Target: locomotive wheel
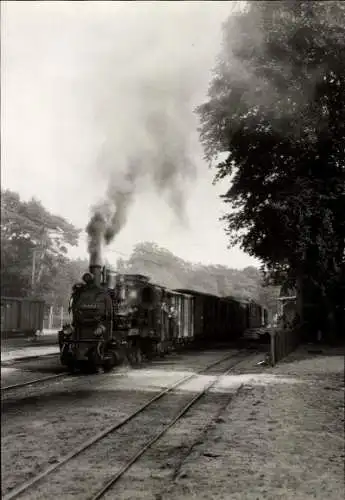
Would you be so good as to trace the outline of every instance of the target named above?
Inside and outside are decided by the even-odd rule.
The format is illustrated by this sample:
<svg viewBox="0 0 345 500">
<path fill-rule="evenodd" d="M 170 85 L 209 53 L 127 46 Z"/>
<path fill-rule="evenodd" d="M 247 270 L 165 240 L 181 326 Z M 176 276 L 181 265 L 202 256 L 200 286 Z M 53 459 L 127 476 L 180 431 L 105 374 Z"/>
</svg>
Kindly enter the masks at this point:
<svg viewBox="0 0 345 500">
<path fill-rule="evenodd" d="M 141 340 L 139 349 L 140 349 L 141 356 L 141 360 L 142 362 L 144 358 L 148 360 L 150 360 L 150 355 L 149 350 L 147 347 L 147 346 L 143 340 Z"/>
<path fill-rule="evenodd" d="M 86 360 L 88 361 L 84 361 L 80 362 L 80 369 L 83 374 L 93 374 L 98 372 L 98 366 L 91 360 Z"/>
<path fill-rule="evenodd" d="M 112 370 L 112 369 L 116 364 L 117 358 L 115 353 L 108 353 L 107 357 L 104 362 L 103 367 L 104 372 L 108 372 Z"/>
<path fill-rule="evenodd" d="M 135 354 L 136 364 L 141 364 L 143 361 L 143 354 L 139 346 L 136 350 Z"/>
<path fill-rule="evenodd" d="M 135 349 L 132 347 L 130 347 L 127 352 L 126 354 L 128 361 L 131 366 L 134 366 L 136 363 Z"/>
<path fill-rule="evenodd" d="M 76 367 L 74 363 L 72 362 L 68 362 L 67 365 L 67 369 L 69 373 L 74 374 L 76 370 Z"/>
<path fill-rule="evenodd" d="M 151 361 L 153 359 L 154 355 L 154 352 L 153 354 L 152 349 L 146 348 L 142 354 L 143 354 L 143 358 L 144 357 L 149 361 Z"/>
<path fill-rule="evenodd" d="M 62 352 L 60 356 L 60 361 L 62 365 L 66 366 L 68 372 L 73 374 L 76 370 L 76 366 L 75 361 L 73 357 L 68 351 L 67 346 L 62 347 Z"/>
<path fill-rule="evenodd" d="M 137 366 L 141 363 L 143 359 L 143 355 L 141 350 L 140 347 L 136 346 L 133 346 L 132 348 L 128 350 L 127 355 L 128 360 L 131 366 Z"/>
</svg>

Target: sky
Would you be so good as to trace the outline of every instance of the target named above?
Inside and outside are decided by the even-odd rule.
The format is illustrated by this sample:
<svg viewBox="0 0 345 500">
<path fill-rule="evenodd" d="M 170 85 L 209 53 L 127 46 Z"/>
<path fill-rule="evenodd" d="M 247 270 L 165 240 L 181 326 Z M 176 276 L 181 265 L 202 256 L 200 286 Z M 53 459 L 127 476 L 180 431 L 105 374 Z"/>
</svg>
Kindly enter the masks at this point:
<svg viewBox="0 0 345 500">
<path fill-rule="evenodd" d="M 179 144 L 191 167 L 188 172 L 177 165 L 179 188 L 181 193 L 180 207 L 173 206 L 166 190 L 157 190 L 148 179 L 141 180 L 136 189 L 125 226 L 106 249 L 106 257 L 111 261 L 129 256 L 135 244 L 142 241 L 152 241 L 188 261 L 242 268 L 260 263 L 237 248 L 229 249 L 223 222 L 218 220 L 227 207 L 218 196 L 228 188 L 228 181 L 220 185 L 212 186 L 213 172 L 205 162 L 197 131 L 198 123 L 193 108 L 205 100 L 212 69 L 221 46 L 221 25 L 232 12 L 235 2 L 91 2 L 38 2 L 1 2 L 1 27 L 2 34 L 1 53 L 1 125 L 2 187 L 17 191 L 23 199 L 38 198 L 49 211 L 62 216 L 84 230 L 89 220 L 92 206 L 102 201 L 110 181 L 124 169 L 132 152 L 140 156 L 145 145 L 147 119 L 155 104 L 159 113 L 170 105 L 169 118 L 172 124 L 168 137 L 172 145 Z M 71 250 L 71 257 L 87 257 L 87 236 L 83 231 L 79 247 Z M 157 132 L 153 147 L 158 150 L 162 138 Z"/>
</svg>

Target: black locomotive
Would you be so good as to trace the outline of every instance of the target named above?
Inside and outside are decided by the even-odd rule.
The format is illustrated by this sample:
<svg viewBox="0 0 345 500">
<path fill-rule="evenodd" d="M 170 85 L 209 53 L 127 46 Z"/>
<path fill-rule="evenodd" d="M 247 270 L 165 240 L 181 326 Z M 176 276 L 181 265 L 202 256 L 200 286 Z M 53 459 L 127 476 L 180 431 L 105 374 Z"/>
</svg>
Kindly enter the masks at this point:
<svg viewBox="0 0 345 500">
<path fill-rule="evenodd" d="M 61 354 L 61 363 L 73 371 L 77 368 L 92 370 L 102 366 L 106 371 L 127 358 L 132 363 L 137 363 L 141 361 L 143 356 L 150 357 L 155 352 L 163 353 L 168 351 L 171 347 L 175 329 L 173 324 L 176 317 L 169 302 L 173 294 L 168 292 L 162 287 L 150 283 L 147 277 L 140 275 L 116 275 L 112 272 L 100 266 L 90 266 L 90 272 L 83 275 L 83 282 L 74 286 L 70 304 L 70 310 L 72 321 L 70 325 L 65 325 L 59 333 L 59 342 Z"/>
</svg>

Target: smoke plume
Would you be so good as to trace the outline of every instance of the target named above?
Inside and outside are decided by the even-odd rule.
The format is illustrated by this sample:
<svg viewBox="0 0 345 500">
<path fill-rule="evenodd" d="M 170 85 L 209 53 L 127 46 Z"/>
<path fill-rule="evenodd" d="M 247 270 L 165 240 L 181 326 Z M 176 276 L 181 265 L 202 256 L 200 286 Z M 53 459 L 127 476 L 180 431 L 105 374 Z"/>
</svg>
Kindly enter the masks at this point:
<svg viewBox="0 0 345 500">
<path fill-rule="evenodd" d="M 142 6 L 142 16 L 128 16 L 126 28 L 134 33 L 132 38 L 126 37 L 126 44 L 121 44 L 113 34 L 113 43 L 102 54 L 93 69 L 96 76 L 88 90 L 92 95 L 94 123 L 101 143 L 98 159 L 97 172 L 106 178 L 108 184 L 104 200 L 92 209 L 91 218 L 87 227 L 90 257 L 93 262 L 102 260 L 102 247 L 110 243 L 126 224 L 131 206 L 138 191 L 149 185 L 168 203 L 181 223 L 186 222 L 185 195 L 189 182 L 195 178 L 196 169 L 193 157 L 193 146 L 197 132 L 197 122 L 193 112 L 194 106 L 205 92 L 218 43 L 210 51 L 209 40 L 203 36 L 204 28 L 214 26 L 215 33 L 220 32 L 220 22 L 225 16 L 215 15 L 216 10 L 210 16 L 200 4 L 194 7 L 188 3 L 180 5 L 165 3 L 163 8 L 159 4 Z M 141 7 L 136 3 L 135 11 Z"/>
</svg>

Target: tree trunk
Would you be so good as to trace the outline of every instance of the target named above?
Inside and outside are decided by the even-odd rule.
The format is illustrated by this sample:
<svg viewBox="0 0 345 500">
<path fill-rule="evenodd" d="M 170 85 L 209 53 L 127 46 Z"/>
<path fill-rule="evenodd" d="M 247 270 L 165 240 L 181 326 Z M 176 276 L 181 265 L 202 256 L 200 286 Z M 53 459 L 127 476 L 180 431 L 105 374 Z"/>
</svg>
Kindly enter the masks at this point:
<svg viewBox="0 0 345 500">
<path fill-rule="evenodd" d="M 302 271 L 299 271 L 296 278 L 296 310 L 301 338 L 303 340 L 306 334 L 305 327 L 304 302 L 303 278 Z"/>
</svg>

